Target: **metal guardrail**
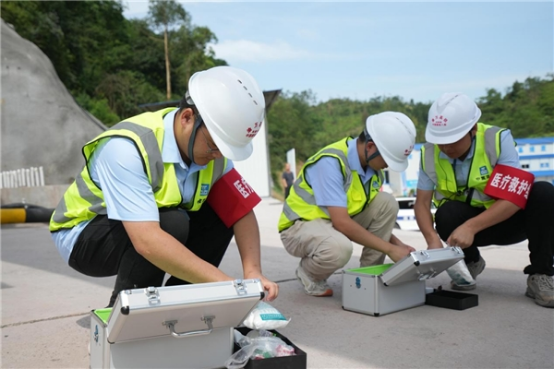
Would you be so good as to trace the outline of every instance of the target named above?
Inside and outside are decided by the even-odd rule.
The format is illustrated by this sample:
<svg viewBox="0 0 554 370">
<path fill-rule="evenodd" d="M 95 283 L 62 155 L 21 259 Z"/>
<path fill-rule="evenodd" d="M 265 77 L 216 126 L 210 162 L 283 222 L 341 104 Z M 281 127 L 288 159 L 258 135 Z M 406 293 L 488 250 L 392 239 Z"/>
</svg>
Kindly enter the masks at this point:
<svg viewBox="0 0 554 370">
<path fill-rule="evenodd" d="M 44 173 L 42 165 L 41 167 L 32 167 L 24 169 L 20 169 L 8 171 L 4 171 L 0 172 L 0 189 L 5 188 L 33 187 L 44 186 Z"/>
</svg>

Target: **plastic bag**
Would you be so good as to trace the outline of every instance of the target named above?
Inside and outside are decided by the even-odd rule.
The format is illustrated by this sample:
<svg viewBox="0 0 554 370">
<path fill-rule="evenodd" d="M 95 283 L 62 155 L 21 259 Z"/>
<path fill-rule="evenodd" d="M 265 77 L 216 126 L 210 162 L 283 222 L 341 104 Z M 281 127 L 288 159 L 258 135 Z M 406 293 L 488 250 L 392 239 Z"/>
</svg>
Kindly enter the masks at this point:
<svg viewBox="0 0 554 370">
<path fill-rule="evenodd" d="M 272 330 L 282 328 L 286 326 L 290 321 L 276 309 L 268 303 L 261 301 L 257 305 L 248 315 L 243 322 L 242 325 L 247 327 L 251 329 L 261 329 Z"/>
<path fill-rule="evenodd" d="M 233 354 L 225 363 L 225 367 L 231 369 L 244 367 L 249 359 L 260 359 L 276 357 L 280 357 L 294 355 L 295 351 L 293 347 L 285 343 L 281 338 L 274 336 L 274 334 L 268 331 L 262 330 L 252 335 L 252 337 L 242 335 L 239 331 L 235 330 L 234 331 L 235 342 L 242 348 Z"/>
<path fill-rule="evenodd" d="M 470 273 L 464 260 L 462 259 L 452 266 L 447 269 L 448 274 L 452 280 L 453 284 L 462 287 L 467 287 L 474 286 L 476 283 Z"/>
</svg>

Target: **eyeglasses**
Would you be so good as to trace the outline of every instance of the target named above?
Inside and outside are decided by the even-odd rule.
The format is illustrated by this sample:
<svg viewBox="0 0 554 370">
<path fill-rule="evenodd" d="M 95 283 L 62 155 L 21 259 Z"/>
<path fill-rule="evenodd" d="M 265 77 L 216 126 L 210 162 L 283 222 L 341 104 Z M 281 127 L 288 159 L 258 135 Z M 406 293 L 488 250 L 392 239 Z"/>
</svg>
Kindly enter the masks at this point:
<svg viewBox="0 0 554 370">
<path fill-rule="evenodd" d="M 215 152 L 219 152 L 219 150 L 216 146 L 216 148 L 212 148 L 210 145 L 204 132 L 202 129 L 204 127 L 201 127 L 199 131 L 201 131 L 202 134 L 204 138 L 206 145 L 208 149 L 207 148 L 207 153 L 210 154 Z"/>
</svg>

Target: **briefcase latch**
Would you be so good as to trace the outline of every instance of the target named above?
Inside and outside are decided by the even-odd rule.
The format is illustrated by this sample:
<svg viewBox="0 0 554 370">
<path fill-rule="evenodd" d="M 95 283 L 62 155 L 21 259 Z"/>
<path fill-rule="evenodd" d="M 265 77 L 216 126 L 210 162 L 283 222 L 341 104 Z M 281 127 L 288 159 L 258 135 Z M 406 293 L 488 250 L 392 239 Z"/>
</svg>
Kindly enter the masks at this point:
<svg viewBox="0 0 554 370">
<path fill-rule="evenodd" d="M 159 292 L 158 294 L 158 289 L 154 287 L 149 287 L 145 289 L 145 293 L 148 299 L 149 305 L 156 305 L 160 303 Z"/>
<path fill-rule="evenodd" d="M 234 285 L 239 296 L 248 294 L 247 293 L 247 289 L 245 284 L 243 280 L 241 279 L 237 279 L 235 280 L 234 281 Z"/>
</svg>

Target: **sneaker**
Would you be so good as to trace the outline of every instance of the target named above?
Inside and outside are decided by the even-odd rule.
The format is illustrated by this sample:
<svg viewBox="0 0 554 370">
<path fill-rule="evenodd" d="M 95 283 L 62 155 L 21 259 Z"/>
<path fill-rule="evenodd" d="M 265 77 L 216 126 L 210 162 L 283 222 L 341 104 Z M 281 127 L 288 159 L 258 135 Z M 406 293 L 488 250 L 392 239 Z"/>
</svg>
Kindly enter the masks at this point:
<svg viewBox="0 0 554 370">
<path fill-rule="evenodd" d="M 300 265 L 296 271 L 296 275 L 299 281 L 303 284 L 305 292 L 309 295 L 320 297 L 325 297 L 333 295 L 333 290 L 329 286 L 325 280 L 315 280 L 308 275 Z"/>
<path fill-rule="evenodd" d="M 554 308 L 554 284 L 553 277 L 547 275 L 541 274 L 534 274 L 528 276 L 527 283 L 527 289 L 525 294 L 529 297 L 534 299 L 536 304 L 546 307 L 550 307 Z"/>
<path fill-rule="evenodd" d="M 486 265 L 485 260 L 479 255 L 479 260 L 475 262 L 471 262 L 466 264 L 470 274 L 475 281 L 478 275 L 482 273 Z M 476 284 L 468 285 L 458 285 L 451 281 L 451 288 L 454 290 L 464 291 L 473 290 L 476 288 Z"/>
</svg>

